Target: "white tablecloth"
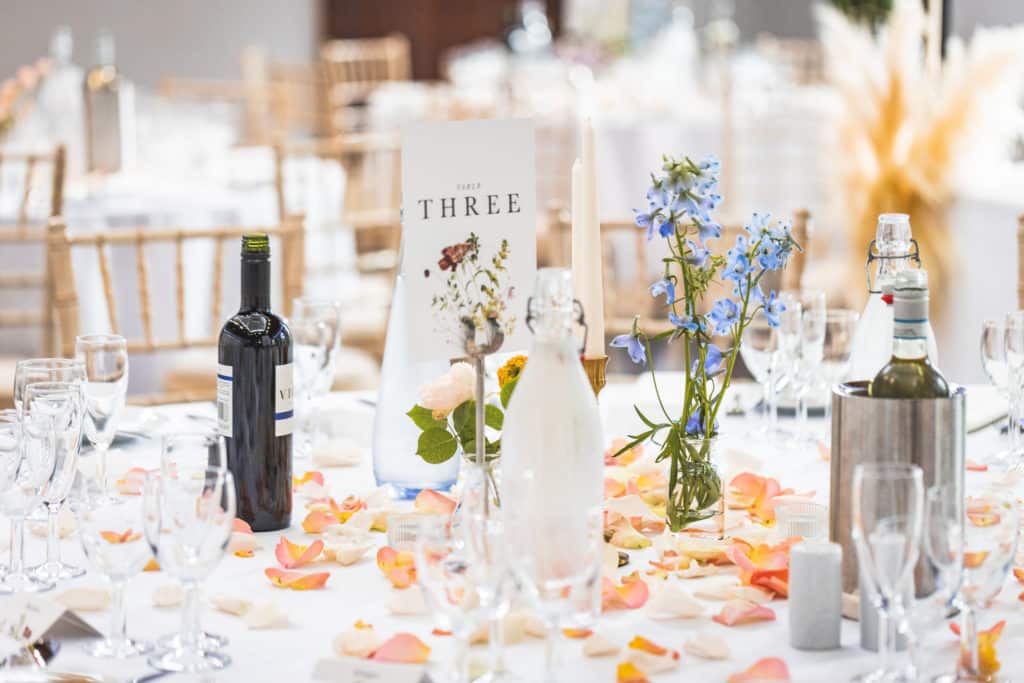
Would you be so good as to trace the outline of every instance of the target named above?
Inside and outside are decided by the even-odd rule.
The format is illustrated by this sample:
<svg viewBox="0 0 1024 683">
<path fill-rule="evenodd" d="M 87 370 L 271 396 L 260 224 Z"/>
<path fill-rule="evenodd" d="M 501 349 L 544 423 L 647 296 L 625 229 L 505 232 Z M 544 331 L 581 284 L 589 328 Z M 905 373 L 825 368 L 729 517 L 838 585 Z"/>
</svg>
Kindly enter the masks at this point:
<svg viewBox="0 0 1024 683">
<path fill-rule="evenodd" d="M 208 581 L 207 591 L 244 597 L 257 603 L 273 601 L 289 613 L 291 626 L 276 630 L 248 630 L 238 618 L 206 608 L 202 621 L 207 630 L 228 636 L 232 666 L 214 678 L 236 681 L 310 680 L 317 660 L 336 658 L 330 642 L 359 619 L 373 624 L 384 635 L 411 631 L 434 648 L 429 659 L 433 667 L 446 664 L 452 639 L 430 635 L 434 624 L 429 617 L 390 616 L 386 604 L 394 592 L 377 567 L 373 550 L 358 564 L 346 568 L 329 562 L 318 568 L 332 573 L 325 589 L 300 592 L 272 588 L 262 570 L 275 565 L 273 550 L 279 534 L 261 534 L 262 549 L 249 560 L 227 555 Z M 709 617 L 720 609 L 721 603 L 707 602 L 708 616 L 692 620 L 653 621 L 642 610 L 613 612 L 602 616 L 597 629 L 622 646 L 637 634 L 680 651 L 685 640 L 700 629 L 725 637 L 732 651 L 730 659 L 716 663 L 684 654 L 678 672 L 651 676 L 653 682 L 675 680 L 721 681 L 763 657 L 777 656 L 787 661 L 794 681 L 841 681 L 874 666 L 873 656 L 858 649 L 858 624 L 844 620 L 841 649 L 828 652 L 801 652 L 788 647 L 788 614 L 786 601 L 774 601 L 777 621 L 728 628 L 712 622 Z M 757 420 L 728 418 L 722 426 L 732 445 L 762 459 L 761 473 L 777 477 L 785 487 L 817 491 L 817 501 L 828 501 L 828 465 L 815 453 L 767 453 L 762 446 L 743 441 L 742 435 Z M 172 579 L 163 573 L 143 573 L 128 585 L 129 631 L 133 637 L 151 639 L 179 629 L 179 609 L 153 609 L 150 600 L 155 589 Z M 1024 674 L 1024 654 L 1015 645 L 1024 634 L 1024 603 L 1017 601 L 1018 586 L 1010 579 L 992 608 L 981 612 L 978 622 L 983 629 L 1004 618 L 1008 623 L 998 649 L 1005 675 Z M 636 426 L 630 404 L 654 400 L 642 382 L 636 385 L 610 385 L 601 400 L 607 437 L 622 435 Z M 331 429 L 369 446 L 373 410 L 359 394 L 331 395 Z M 579 640 L 564 641 L 564 681 L 614 681 L 617 658 L 583 658 Z M 83 655 L 74 645 L 67 645 L 54 662 L 62 670 L 102 672 L 116 682 L 148 671 L 143 659 L 127 663 L 98 662 Z M 340 499 L 351 493 L 365 493 L 373 488 L 369 450 L 358 467 L 323 470 L 334 498 Z M 954 638 L 944 624 L 936 624 L 928 635 L 925 659 L 932 673 L 952 671 L 957 652 Z M 527 681 L 541 681 L 542 641 L 529 638 L 507 649 L 508 664 Z M 132 465 L 155 466 L 158 456 L 158 441 L 147 440 L 112 454 L 112 471 L 117 473 Z M 197 421 L 184 417 L 186 413 L 214 414 L 210 403 L 155 409 L 162 421 L 156 432 L 197 428 Z M 969 439 L 969 452 L 976 455 L 999 438 L 994 429 Z M 50 593 L 55 596 L 70 586 L 102 586 L 102 578 L 90 573 Z M 61 544 L 66 559 L 86 563 L 74 537 Z M 624 573 L 647 568 L 647 555 L 633 551 Z M 43 542 L 34 538 L 27 547 L 30 561 L 42 560 Z M 101 630 L 106 630 L 109 613 L 91 613 L 84 616 Z M 304 511 L 298 508 L 293 516 L 296 526 L 286 533 L 295 541 L 305 537 L 298 526 Z M 988 474 L 968 473 L 968 487 L 982 486 Z M 757 395 L 756 387 L 737 385 L 748 400 Z M 301 474 L 310 464 L 299 462 L 295 469 Z M 474 656 L 484 656 L 484 648 L 473 648 Z"/>
</svg>

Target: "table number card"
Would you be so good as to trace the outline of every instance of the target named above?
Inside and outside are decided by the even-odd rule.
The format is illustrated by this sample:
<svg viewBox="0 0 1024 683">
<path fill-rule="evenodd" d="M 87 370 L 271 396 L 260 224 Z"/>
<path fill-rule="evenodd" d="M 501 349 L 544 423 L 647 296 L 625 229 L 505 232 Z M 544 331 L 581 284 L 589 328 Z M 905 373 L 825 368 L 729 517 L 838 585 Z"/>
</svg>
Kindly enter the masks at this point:
<svg viewBox="0 0 1024 683">
<path fill-rule="evenodd" d="M 44 638 L 67 640 L 96 637 L 101 634 L 80 617 L 56 602 L 36 596 L 18 594 L 5 599 L 0 606 L 0 659 Z"/>
<path fill-rule="evenodd" d="M 348 658 L 341 659 L 321 659 L 317 661 L 313 675 L 314 680 L 341 683 L 433 683 L 424 666 L 409 664 L 388 663 Z"/>
<path fill-rule="evenodd" d="M 501 351 L 521 350 L 529 345 L 525 323 L 526 303 L 532 288 L 536 267 L 536 190 L 533 124 L 526 120 L 483 120 L 416 124 L 402 131 L 402 205 L 403 239 L 402 271 L 404 278 L 404 298 L 407 328 L 416 341 L 410 347 L 417 360 L 447 359 L 464 355 L 464 350 L 443 323 L 444 316 L 434 299 L 452 291 L 479 291 L 479 287 L 491 285 L 482 274 L 476 281 L 455 273 L 455 267 L 472 246 L 471 234 L 479 239 L 478 257 L 481 266 L 489 267 L 506 239 L 508 248 L 504 261 L 499 294 L 509 298 L 509 314 L 514 320 Z"/>
</svg>

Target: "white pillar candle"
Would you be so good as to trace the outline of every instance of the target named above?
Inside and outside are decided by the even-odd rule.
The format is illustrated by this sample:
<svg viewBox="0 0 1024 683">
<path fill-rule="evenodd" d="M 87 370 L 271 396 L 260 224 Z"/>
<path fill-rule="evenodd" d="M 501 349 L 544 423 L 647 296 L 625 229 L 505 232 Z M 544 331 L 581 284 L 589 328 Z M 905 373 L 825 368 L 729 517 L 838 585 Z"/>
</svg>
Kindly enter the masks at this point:
<svg viewBox="0 0 1024 683">
<path fill-rule="evenodd" d="M 572 165 L 571 186 L 572 201 L 571 208 L 571 259 L 573 290 L 574 296 L 582 302 L 585 263 L 583 246 L 584 242 L 582 219 L 583 203 L 582 168 L 581 160 L 577 158 Z"/>
<path fill-rule="evenodd" d="M 841 579 L 841 549 L 839 544 L 812 540 L 793 545 L 790 550 L 790 581 L 789 608 L 790 646 L 802 650 L 822 650 L 835 649 L 840 646 L 842 584 Z"/>
<path fill-rule="evenodd" d="M 592 122 L 589 118 L 584 121 L 582 135 L 582 183 L 583 187 L 582 208 L 582 259 L 586 264 L 582 273 L 583 277 L 580 298 L 588 324 L 588 336 L 583 356 L 590 358 L 597 358 L 605 356 L 602 269 L 602 249 L 598 203 L 595 139 Z"/>
</svg>

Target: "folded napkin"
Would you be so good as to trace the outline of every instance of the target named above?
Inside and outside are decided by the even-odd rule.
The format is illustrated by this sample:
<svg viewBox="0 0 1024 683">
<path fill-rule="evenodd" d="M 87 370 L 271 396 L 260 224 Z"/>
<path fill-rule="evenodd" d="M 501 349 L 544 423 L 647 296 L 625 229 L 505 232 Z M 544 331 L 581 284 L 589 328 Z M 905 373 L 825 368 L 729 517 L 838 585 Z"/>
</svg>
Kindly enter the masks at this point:
<svg viewBox="0 0 1024 683">
<path fill-rule="evenodd" d="M 969 433 L 999 420 L 1007 415 L 1007 399 L 996 387 L 988 385 L 967 385 L 966 390 L 966 428 Z"/>
</svg>

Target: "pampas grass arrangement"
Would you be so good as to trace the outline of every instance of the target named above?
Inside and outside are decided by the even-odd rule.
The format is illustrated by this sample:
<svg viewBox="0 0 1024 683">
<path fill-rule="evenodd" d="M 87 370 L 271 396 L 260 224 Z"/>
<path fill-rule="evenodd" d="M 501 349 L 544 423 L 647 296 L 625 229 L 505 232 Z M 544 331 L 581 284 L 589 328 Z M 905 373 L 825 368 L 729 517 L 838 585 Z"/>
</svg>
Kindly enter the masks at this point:
<svg viewBox="0 0 1024 683">
<path fill-rule="evenodd" d="M 915 237 L 920 244 L 924 266 L 929 270 L 933 299 L 937 299 L 956 267 L 955 255 L 947 246 L 947 214 L 958 173 L 969 158 L 1008 158 L 1008 143 L 1020 109 L 1017 100 L 1024 82 L 1024 27 L 977 29 L 967 46 L 955 38 L 947 43 L 947 57 L 939 73 L 926 73 L 923 41 L 927 21 L 920 0 L 894 0 L 892 11 L 876 35 L 828 5 L 817 6 L 825 57 L 826 77 L 839 96 L 834 132 L 834 147 L 828 157 L 834 174 L 832 185 L 852 248 L 851 258 L 858 262 L 849 271 L 858 274 L 857 291 L 863 291 L 862 251 L 873 238 L 878 213 L 901 212 L 910 214 Z"/>
</svg>

